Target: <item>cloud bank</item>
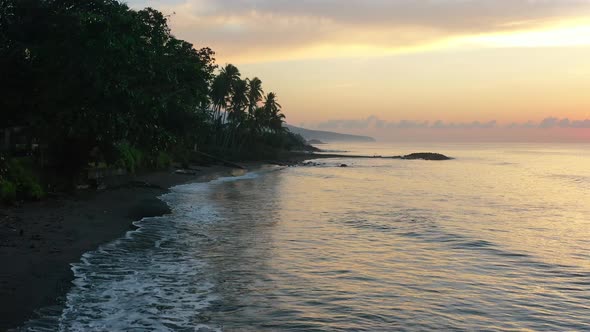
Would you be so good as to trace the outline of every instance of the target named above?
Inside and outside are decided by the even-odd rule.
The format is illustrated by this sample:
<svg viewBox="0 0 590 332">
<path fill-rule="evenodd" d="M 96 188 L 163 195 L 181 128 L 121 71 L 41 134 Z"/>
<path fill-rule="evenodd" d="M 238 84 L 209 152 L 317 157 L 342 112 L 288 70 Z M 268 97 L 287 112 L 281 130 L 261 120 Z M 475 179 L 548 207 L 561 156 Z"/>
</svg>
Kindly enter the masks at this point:
<svg viewBox="0 0 590 332">
<path fill-rule="evenodd" d="M 330 120 L 317 123 L 313 123 L 303 124 L 304 127 L 327 130 L 373 130 L 396 129 L 463 129 L 507 129 L 526 128 L 530 129 L 573 128 L 590 128 L 590 119 L 578 120 L 571 120 L 567 118 L 548 117 L 539 122 L 529 121 L 521 123 L 513 123 L 506 125 L 499 124 L 496 120 L 492 120 L 484 122 L 477 121 L 469 122 L 446 122 L 441 120 L 427 121 L 400 120 L 398 121 L 385 121 L 373 115 L 365 119 L 355 120 L 348 119 L 346 120 Z"/>
<path fill-rule="evenodd" d="M 349 54 L 380 50 L 382 51 L 425 47 L 463 36 L 497 33 L 518 30 L 527 30 L 573 18 L 587 17 L 590 13 L 590 2 L 586 0 L 512 0 L 508 1 L 488 0 L 317 0 L 313 1 L 289 0 L 134 0 L 129 3 L 134 7 L 153 6 L 171 15 L 171 22 L 177 35 L 199 45 L 210 45 L 225 57 L 238 59 L 300 57 L 313 57 L 345 51 Z"/>
</svg>

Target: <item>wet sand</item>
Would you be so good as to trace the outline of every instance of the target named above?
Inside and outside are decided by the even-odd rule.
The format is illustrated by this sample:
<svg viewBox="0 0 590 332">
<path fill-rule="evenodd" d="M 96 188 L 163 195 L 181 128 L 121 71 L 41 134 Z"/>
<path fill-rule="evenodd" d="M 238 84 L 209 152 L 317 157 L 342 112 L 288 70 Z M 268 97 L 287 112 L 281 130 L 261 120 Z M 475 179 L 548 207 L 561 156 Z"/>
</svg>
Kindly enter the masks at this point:
<svg viewBox="0 0 590 332">
<path fill-rule="evenodd" d="M 182 175 L 169 172 L 150 173 L 145 175 L 121 177 L 109 185 L 106 190 L 96 191 L 90 190 L 79 192 L 72 196 L 48 199 L 41 202 L 27 203 L 19 207 L 0 207 L 0 331 L 20 326 L 27 320 L 35 317 L 35 311 L 60 304 L 71 284 L 73 277 L 70 264 L 78 261 L 83 253 L 95 249 L 100 245 L 122 236 L 125 232 L 134 228 L 132 222 L 147 217 L 163 215 L 170 212 L 168 206 L 157 198 L 171 187 L 182 183 L 208 181 L 218 177 L 231 175 L 234 169 L 220 166 L 199 168 L 195 175 Z"/>
</svg>

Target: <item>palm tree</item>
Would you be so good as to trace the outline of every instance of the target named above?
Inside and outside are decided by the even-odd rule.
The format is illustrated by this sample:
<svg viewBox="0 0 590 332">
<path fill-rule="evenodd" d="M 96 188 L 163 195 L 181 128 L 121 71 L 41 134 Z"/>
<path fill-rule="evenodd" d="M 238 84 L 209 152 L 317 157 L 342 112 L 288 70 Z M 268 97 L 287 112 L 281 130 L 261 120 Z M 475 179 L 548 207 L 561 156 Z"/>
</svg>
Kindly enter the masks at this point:
<svg viewBox="0 0 590 332">
<path fill-rule="evenodd" d="M 211 87 L 210 96 L 211 94 L 211 100 L 214 107 L 213 114 L 214 122 L 217 124 L 218 136 L 216 134 L 216 141 L 220 142 L 223 141 L 228 142 L 230 133 L 222 129 L 224 126 L 229 112 L 234 105 L 233 101 L 235 96 L 236 85 L 245 85 L 242 83 L 235 83 L 243 81 L 240 78 L 241 75 L 237 67 L 231 64 L 226 64 L 220 71 L 218 75 L 214 77 Z M 245 105 L 247 103 L 241 102 Z M 226 137 L 223 138 L 224 133 Z"/>
<path fill-rule="evenodd" d="M 211 87 L 211 101 L 213 105 L 213 117 L 215 122 L 221 123 L 221 108 L 225 109 L 227 105 L 226 100 L 230 92 L 230 86 L 227 79 L 226 74 L 221 73 L 214 77 Z"/>
<path fill-rule="evenodd" d="M 282 124 L 285 117 L 281 112 L 281 105 L 277 102 L 276 93 L 270 92 L 266 97 L 263 105 L 265 126 L 275 133 L 280 131 L 282 128 Z"/>
<path fill-rule="evenodd" d="M 213 80 L 211 91 L 211 96 L 213 104 L 215 108 L 216 120 L 222 123 L 221 109 L 227 111 L 228 105 L 230 103 L 234 88 L 237 81 L 241 81 L 240 77 L 241 75 L 237 67 L 231 64 L 227 64 Z"/>
<path fill-rule="evenodd" d="M 249 102 L 248 97 L 248 81 L 239 79 L 232 83 L 231 107 L 229 109 L 229 113 L 228 115 L 231 120 L 239 125 L 244 117 L 244 112 Z"/>
<path fill-rule="evenodd" d="M 235 66 L 231 64 L 227 64 L 221 69 L 220 74 L 226 76 L 227 79 L 229 84 L 231 84 L 236 81 L 240 80 L 241 74 L 239 71 L 239 69 Z"/>
<path fill-rule="evenodd" d="M 263 95 L 262 82 L 259 78 L 255 77 L 248 81 L 248 108 L 249 114 L 252 118 L 254 115 L 254 113 L 258 104 L 262 99 Z"/>
<path fill-rule="evenodd" d="M 263 133 L 269 121 L 266 115 L 267 114 L 264 108 L 265 107 L 256 107 L 256 108 L 253 113 L 252 122 L 252 128 L 254 129 L 255 133 Z"/>
</svg>

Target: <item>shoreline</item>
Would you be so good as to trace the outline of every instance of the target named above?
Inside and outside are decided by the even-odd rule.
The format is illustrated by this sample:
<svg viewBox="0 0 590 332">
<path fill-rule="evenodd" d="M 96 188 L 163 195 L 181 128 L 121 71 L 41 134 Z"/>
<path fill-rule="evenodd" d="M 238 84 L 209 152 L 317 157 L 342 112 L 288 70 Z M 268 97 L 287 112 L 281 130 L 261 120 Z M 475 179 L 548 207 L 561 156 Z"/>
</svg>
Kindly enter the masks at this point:
<svg viewBox="0 0 590 332">
<path fill-rule="evenodd" d="M 71 195 L 34 202 L 28 202 L 20 206 L 0 209 L 0 263 L 4 268 L 0 275 L 0 331 L 19 328 L 29 320 L 37 318 L 37 311 L 60 307 L 74 280 L 71 264 L 79 261 L 85 252 L 96 250 L 99 246 L 123 236 L 126 232 L 137 228 L 134 223 L 144 218 L 162 216 L 172 212 L 167 204 L 157 198 L 176 185 L 200 182 L 208 182 L 220 177 L 241 175 L 265 165 L 296 166 L 313 159 L 347 158 L 374 158 L 378 157 L 289 152 L 274 160 L 240 163 L 241 169 L 225 166 L 198 167 L 194 174 L 179 174 L 169 171 L 164 171 L 114 177 L 110 179 L 106 189 L 98 191 L 92 190 L 82 190 Z"/>
<path fill-rule="evenodd" d="M 121 177 L 107 189 L 99 191 L 86 190 L 67 196 L 36 202 L 25 203 L 21 206 L 0 209 L 0 263 L 3 268 L 0 274 L 0 331 L 14 329 L 20 327 L 29 320 L 37 317 L 36 311 L 61 305 L 74 279 L 71 264 L 78 261 L 83 254 L 122 236 L 127 232 L 136 228 L 133 223 L 147 217 L 163 216 L 172 212 L 167 204 L 158 198 L 172 187 L 183 184 L 199 182 L 208 182 L 220 177 L 236 175 L 260 167 L 263 163 L 251 163 L 243 170 L 223 166 L 199 167 L 196 175 L 177 174 L 169 172 L 157 172 Z"/>
</svg>

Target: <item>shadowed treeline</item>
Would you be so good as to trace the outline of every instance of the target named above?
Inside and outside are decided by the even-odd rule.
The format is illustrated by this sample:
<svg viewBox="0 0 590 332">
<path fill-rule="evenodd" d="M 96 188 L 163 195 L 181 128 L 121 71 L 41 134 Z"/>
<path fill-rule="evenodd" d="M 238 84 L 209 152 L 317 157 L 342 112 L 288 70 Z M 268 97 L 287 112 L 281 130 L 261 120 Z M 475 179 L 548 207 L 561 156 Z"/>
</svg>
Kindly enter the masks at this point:
<svg viewBox="0 0 590 332">
<path fill-rule="evenodd" d="M 0 0 L 0 73 L 4 83 L 0 98 L 2 140 L 8 140 L 14 128 L 24 133 L 24 143 L 17 147 L 4 141 L 4 156 L 0 160 L 0 185 L 10 182 L 18 188 L 20 179 L 11 178 L 9 161 L 18 155 L 30 158 L 26 163 L 38 168 L 51 169 L 65 177 L 73 177 L 88 165 L 119 166 L 133 172 L 139 167 L 160 168 L 174 160 L 187 162 L 196 150 L 231 159 L 269 158 L 277 151 L 303 147 L 303 139 L 283 129 L 284 116 L 275 93 L 264 94 L 259 78 L 243 79 L 237 67 L 228 64 L 219 69 L 210 48 L 195 49 L 192 44 L 174 37 L 163 14 L 154 9 L 132 10 L 125 4 L 111 0 Z"/>
</svg>

